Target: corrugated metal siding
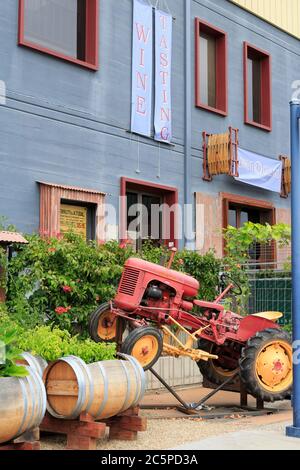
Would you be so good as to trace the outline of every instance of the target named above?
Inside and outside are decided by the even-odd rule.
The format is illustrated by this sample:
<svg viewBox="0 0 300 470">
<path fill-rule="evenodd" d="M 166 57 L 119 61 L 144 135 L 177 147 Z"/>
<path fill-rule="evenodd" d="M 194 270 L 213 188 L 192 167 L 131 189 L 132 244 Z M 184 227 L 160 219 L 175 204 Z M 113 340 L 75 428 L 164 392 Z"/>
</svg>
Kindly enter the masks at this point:
<svg viewBox="0 0 300 470">
<path fill-rule="evenodd" d="M 300 0 L 231 0 L 231 1 L 248 10 L 265 20 L 289 33 L 290 34 L 300 39 Z"/>
<path fill-rule="evenodd" d="M 199 388 L 201 386 L 203 379 L 198 367 L 196 363 L 189 358 L 183 358 L 163 357 L 154 365 L 154 369 L 171 387 L 180 386 L 185 386 L 199 384 Z M 148 390 L 156 390 L 164 388 L 160 382 L 148 370 L 147 375 Z"/>
</svg>

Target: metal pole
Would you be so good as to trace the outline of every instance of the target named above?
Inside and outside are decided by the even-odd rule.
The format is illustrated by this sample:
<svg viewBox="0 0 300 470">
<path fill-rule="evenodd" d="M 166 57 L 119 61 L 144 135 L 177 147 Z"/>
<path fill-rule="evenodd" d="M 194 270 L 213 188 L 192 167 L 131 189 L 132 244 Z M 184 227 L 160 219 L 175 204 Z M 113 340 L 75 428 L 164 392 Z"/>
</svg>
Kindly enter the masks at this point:
<svg viewBox="0 0 300 470">
<path fill-rule="evenodd" d="M 292 170 L 292 288 L 293 310 L 292 316 L 293 326 L 294 366 L 293 364 L 293 426 L 287 428 L 286 432 L 287 436 L 300 438 L 300 356 L 298 353 L 300 342 L 300 206 L 300 186 L 299 182 L 300 174 L 300 145 L 299 132 L 300 104 L 300 100 L 294 100 L 290 102 L 291 120 L 291 148 Z"/>
<path fill-rule="evenodd" d="M 192 105 L 191 80 L 192 82 L 191 67 L 192 67 L 191 60 L 192 55 L 191 36 L 191 0 L 186 0 L 185 2 L 185 141 L 184 174 L 184 196 L 183 225 L 185 234 L 184 235 L 184 248 L 191 249 L 191 242 L 188 238 L 187 230 L 189 226 L 188 219 L 189 212 L 188 208 L 192 203 L 191 177 L 192 173 L 191 162 L 191 147 Z"/>
</svg>

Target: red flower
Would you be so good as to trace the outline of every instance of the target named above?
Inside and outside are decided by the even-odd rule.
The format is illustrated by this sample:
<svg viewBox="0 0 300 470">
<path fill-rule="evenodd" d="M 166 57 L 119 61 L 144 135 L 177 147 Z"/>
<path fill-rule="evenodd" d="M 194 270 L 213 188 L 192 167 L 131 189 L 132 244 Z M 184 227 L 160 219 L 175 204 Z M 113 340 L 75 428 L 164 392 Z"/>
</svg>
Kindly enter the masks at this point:
<svg viewBox="0 0 300 470">
<path fill-rule="evenodd" d="M 127 240 L 123 240 L 119 245 L 119 246 L 121 249 L 125 249 L 130 246 L 132 246 L 132 240 L 128 239 Z"/>
<path fill-rule="evenodd" d="M 55 310 L 56 314 L 58 315 L 62 315 L 68 313 L 71 309 L 71 307 L 57 307 Z"/>
<path fill-rule="evenodd" d="M 71 293 L 73 290 L 70 286 L 66 285 L 62 287 L 62 290 L 66 293 Z"/>
</svg>

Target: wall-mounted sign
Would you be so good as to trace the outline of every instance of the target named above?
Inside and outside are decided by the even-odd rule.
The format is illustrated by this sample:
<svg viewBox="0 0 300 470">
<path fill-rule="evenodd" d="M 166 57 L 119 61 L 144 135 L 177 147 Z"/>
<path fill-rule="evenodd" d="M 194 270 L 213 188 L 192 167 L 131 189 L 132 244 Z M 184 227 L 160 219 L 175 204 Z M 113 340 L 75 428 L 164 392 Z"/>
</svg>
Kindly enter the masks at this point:
<svg viewBox="0 0 300 470">
<path fill-rule="evenodd" d="M 155 61 L 156 65 L 155 70 L 155 117 L 154 121 L 155 133 L 155 140 L 167 143 L 170 143 L 172 139 L 172 127 L 171 104 L 171 78 L 172 56 L 172 37 L 173 19 L 171 15 L 156 9 L 155 14 Z"/>
<path fill-rule="evenodd" d="M 153 71 L 153 18 L 152 5 L 146 0 L 134 0 L 133 15 L 133 40 L 132 63 L 132 102 L 131 125 L 131 131 L 142 135 L 151 136 L 152 100 L 152 93 L 153 81 L 152 77 Z"/>
<path fill-rule="evenodd" d="M 62 234 L 66 233 L 71 231 L 80 236 L 86 241 L 87 235 L 87 208 L 80 206 L 74 206 L 66 204 L 61 204 L 60 209 L 60 230 Z"/>
<path fill-rule="evenodd" d="M 238 152 L 239 168 L 238 166 L 239 177 L 234 178 L 238 181 L 267 190 L 281 193 L 282 173 L 282 161 L 277 161 L 243 149 L 239 148 Z"/>
</svg>

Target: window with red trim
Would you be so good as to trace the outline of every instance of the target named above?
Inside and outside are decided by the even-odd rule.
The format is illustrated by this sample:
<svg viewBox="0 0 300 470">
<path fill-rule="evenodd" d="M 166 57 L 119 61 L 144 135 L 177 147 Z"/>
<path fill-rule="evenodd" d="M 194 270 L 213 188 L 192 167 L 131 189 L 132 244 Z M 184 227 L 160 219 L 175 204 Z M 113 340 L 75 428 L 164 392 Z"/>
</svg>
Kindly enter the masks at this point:
<svg viewBox="0 0 300 470">
<path fill-rule="evenodd" d="M 196 58 L 195 62 L 196 78 L 196 106 L 226 116 L 228 111 L 227 84 L 227 34 L 223 31 L 196 17 L 195 23 L 196 27 L 195 42 L 195 48 Z"/>
<path fill-rule="evenodd" d="M 244 45 L 244 74 L 245 106 L 245 123 L 258 127 L 271 132 L 272 126 L 272 108 L 271 85 L 271 58 L 269 54 L 245 42 Z"/>
<path fill-rule="evenodd" d="M 98 67 L 98 0 L 19 0 L 19 44 L 78 64 L 96 70 Z"/>
</svg>

